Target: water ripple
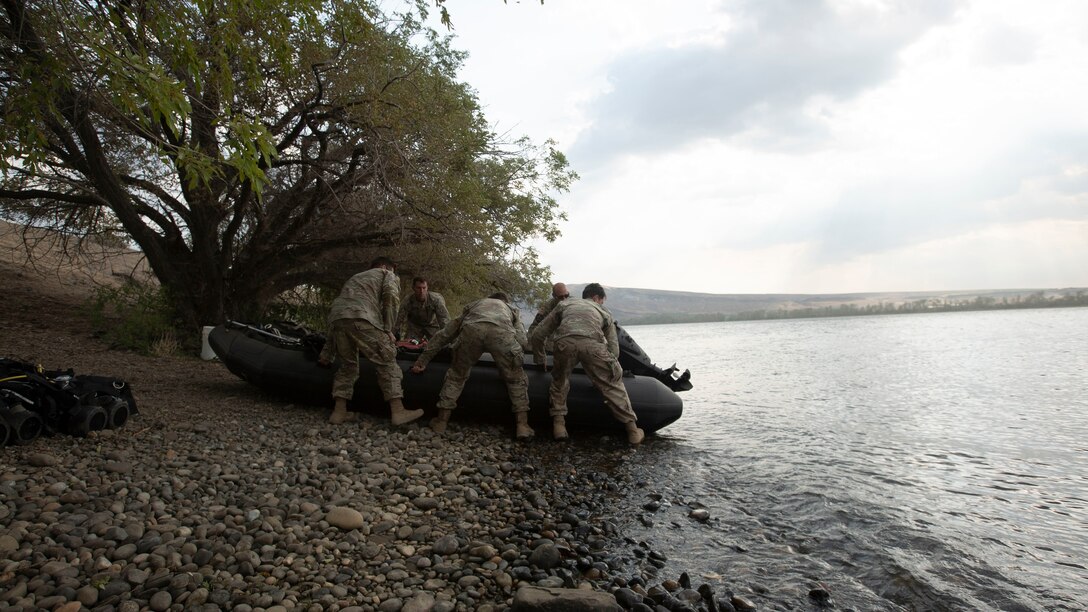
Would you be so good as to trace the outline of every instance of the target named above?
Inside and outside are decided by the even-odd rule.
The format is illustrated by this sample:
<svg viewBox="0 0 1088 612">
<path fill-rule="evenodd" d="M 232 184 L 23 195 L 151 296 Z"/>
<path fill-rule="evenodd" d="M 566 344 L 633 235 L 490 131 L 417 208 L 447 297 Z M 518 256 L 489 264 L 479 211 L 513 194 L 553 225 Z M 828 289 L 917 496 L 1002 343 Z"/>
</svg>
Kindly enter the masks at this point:
<svg viewBox="0 0 1088 612">
<path fill-rule="evenodd" d="M 692 367 L 695 389 L 685 394 L 685 417 L 641 450 L 655 487 L 675 501 L 651 527 L 633 526 L 639 536 L 666 548 L 671 569 L 724 576 L 728 582 L 758 586 L 751 591 L 779 608 L 805 604 L 791 599 L 795 584 L 815 578 L 834 586 L 838 603 L 860 609 L 957 610 L 1080 610 L 1088 607 L 1084 552 L 1088 545 L 1088 371 L 1088 308 L 788 321 L 636 327 L 629 330 L 656 361 Z M 687 520 L 684 500 L 698 500 L 718 519 L 697 527 Z"/>
</svg>

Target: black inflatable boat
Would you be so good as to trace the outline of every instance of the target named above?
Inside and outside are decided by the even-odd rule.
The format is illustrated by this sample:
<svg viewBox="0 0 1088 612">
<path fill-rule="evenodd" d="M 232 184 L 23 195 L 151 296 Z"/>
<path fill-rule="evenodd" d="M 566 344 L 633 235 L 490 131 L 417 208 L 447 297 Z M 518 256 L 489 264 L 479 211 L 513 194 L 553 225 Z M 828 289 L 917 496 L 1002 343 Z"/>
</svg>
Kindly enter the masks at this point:
<svg viewBox="0 0 1088 612">
<path fill-rule="evenodd" d="M 235 322 L 230 322 L 212 329 L 208 338 L 211 348 L 232 373 L 262 389 L 309 404 L 332 405 L 330 394 L 334 370 L 318 366 L 317 357 L 324 342 L 324 336 L 282 326 L 257 327 Z M 683 410 L 683 402 L 676 392 L 691 389 L 690 373 L 657 367 L 627 333 L 620 327 L 621 365 L 625 370 L 624 381 L 640 426 L 649 434 L 679 419 Z M 505 382 L 487 353 L 473 368 L 460 399 L 453 420 L 513 423 Z M 402 345 L 398 350 L 398 362 L 404 372 L 405 405 L 409 408 L 423 408 L 429 415 L 436 412 L 435 405 L 450 358 L 449 349 L 439 353 L 422 375 L 408 372 L 421 350 Z M 572 375 L 568 403 L 567 427 L 572 430 L 622 430 L 622 425 L 615 421 L 600 394 L 579 368 Z M 552 376 L 541 367 L 533 364 L 531 355 L 526 355 L 525 367 L 529 383 L 530 421 L 537 425 L 550 425 L 548 390 Z M 387 416 L 388 408 L 377 387 L 373 366 L 366 359 L 360 359 L 360 374 L 350 408 Z"/>
</svg>

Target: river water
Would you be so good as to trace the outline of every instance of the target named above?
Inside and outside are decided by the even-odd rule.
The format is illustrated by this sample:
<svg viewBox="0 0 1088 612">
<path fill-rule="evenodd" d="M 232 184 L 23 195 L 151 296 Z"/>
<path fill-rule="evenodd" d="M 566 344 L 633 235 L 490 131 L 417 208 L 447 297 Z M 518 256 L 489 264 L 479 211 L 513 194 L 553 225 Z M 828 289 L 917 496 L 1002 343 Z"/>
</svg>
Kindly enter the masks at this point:
<svg viewBox="0 0 1088 612">
<path fill-rule="evenodd" d="M 1069 308 L 628 327 L 629 332 L 659 365 L 691 368 L 694 389 L 684 394 L 685 414 L 622 463 L 641 484 L 625 501 L 640 520 L 624 527 L 631 538 L 668 556 L 661 579 L 688 572 L 694 581 L 734 590 L 766 609 L 807 609 L 809 588 L 826 588 L 838 610 L 1084 610 L 1088 602 L 1088 308 Z M 688 516 L 695 508 L 705 508 L 711 518 L 703 523 Z M 660 508 L 641 507 L 660 497 Z"/>
</svg>

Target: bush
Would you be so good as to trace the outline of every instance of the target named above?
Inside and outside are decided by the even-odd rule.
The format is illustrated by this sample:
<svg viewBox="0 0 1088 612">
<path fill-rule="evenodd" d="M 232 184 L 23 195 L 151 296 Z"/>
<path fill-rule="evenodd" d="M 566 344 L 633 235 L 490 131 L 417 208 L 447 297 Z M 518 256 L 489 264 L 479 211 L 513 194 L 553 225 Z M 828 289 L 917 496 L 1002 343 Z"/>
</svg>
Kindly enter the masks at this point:
<svg viewBox="0 0 1088 612">
<path fill-rule="evenodd" d="M 179 347 L 176 314 L 165 291 L 157 283 L 143 283 L 131 280 L 118 287 L 100 287 L 94 291 L 89 304 L 92 323 L 96 331 L 114 346 L 137 351 L 144 354 L 159 355 L 176 353 Z"/>
<path fill-rule="evenodd" d="M 311 330 L 323 333 L 326 328 L 326 321 L 330 306 L 337 293 L 332 290 L 310 286 L 301 286 L 282 294 L 268 306 L 262 318 L 263 322 L 286 321 L 301 325 Z"/>
</svg>

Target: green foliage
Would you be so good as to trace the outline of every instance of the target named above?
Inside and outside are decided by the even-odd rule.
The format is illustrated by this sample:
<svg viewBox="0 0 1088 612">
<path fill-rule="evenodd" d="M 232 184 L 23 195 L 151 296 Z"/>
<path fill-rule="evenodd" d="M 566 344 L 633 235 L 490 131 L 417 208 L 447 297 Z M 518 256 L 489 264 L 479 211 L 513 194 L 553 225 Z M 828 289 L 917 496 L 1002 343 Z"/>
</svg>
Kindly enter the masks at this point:
<svg viewBox="0 0 1088 612">
<path fill-rule="evenodd" d="M 255 318 L 255 322 L 260 323 L 278 321 L 286 321 L 298 324 L 315 331 L 324 332 L 327 325 L 327 316 L 332 301 L 338 293 L 330 288 L 322 288 L 310 286 L 300 286 L 282 294 L 270 303 L 262 315 Z"/>
<path fill-rule="evenodd" d="M 131 281 L 117 287 L 99 287 L 93 293 L 88 303 L 92 323 L 97 333 L 102 334 L 112 345 L 146 354 L 159 354 L 173 352 L 177 349 L 176 317 L 174 309 L 164 290 L 157 284 Z"/>
<path fill-rule="evenodd" d="M 423 26 L 431 2 L 418 0 L 397 13 L 386 13 L 372 0 L 171 0 L 135 3 L 11 0 L 0 17 L 0 72 L 8 76 L 0 93 L 0 212 L 33 224 L 79 234 L 124 233 L 140 248 L 181 316 L 195 326 L 262 312 L 282 293 L 306 286 L 336 289 L 376 253 L 391 253 L 414 268 L 439 276 L 468 295 L 489 287 L 534 293 L 548 276 L 531 245 L 535 239 L 555 240 L 563 215 L 555 198 L 578 179 L 552 141 L 539 146 L 524 138 L 506 142 L 491 131 L 472 88 L 456 79 L 464 54 L 451 48 L 451 40 Z"/>
</svg>

